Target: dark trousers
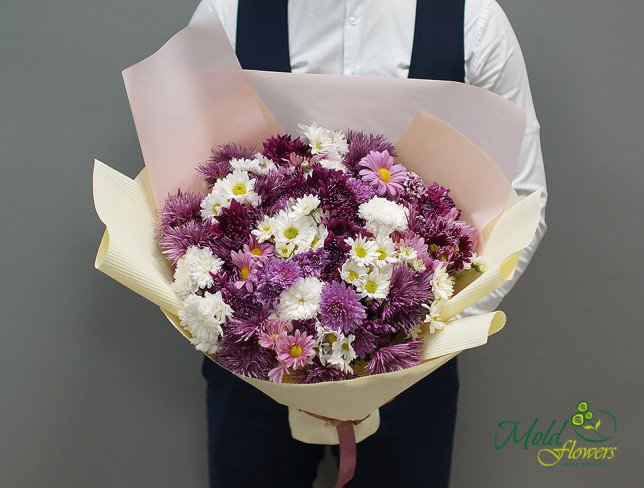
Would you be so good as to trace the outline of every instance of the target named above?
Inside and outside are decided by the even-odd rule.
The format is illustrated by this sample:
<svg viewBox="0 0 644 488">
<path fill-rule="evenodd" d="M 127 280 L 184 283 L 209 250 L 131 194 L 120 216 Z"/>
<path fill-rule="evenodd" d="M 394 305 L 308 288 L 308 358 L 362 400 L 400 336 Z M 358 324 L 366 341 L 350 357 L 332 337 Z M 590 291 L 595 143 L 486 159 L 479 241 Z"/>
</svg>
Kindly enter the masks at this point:
<svg viewBox="0 0 644 488">
<path fill-rule="evenodd" d="M 315 478 L 317 466 L 323 455 L 324 446 L 304 444 L 291 438 L 286 408 L 205 358 L 202 371 L 207 380 L 208 434 L 210 488 L 310 488 Z M 346 488 L 443 488 L 448 486 L 450 470 L 458 390 L 458 378 L 455 358 L 380 409 L 381 420 L 379 430 L 357 446 L 357 467 L 355 477 Z"/>
</svg>

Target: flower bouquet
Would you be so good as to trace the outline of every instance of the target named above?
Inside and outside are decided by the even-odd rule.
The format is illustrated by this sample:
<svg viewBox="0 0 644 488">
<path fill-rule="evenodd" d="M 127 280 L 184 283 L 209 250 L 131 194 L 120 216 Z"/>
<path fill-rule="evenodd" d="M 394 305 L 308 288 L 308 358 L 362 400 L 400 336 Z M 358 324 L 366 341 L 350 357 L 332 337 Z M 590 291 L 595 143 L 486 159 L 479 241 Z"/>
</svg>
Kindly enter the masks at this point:
<svg viewBox="0 0 644 488">
<path fill-rule="evenodd" d="M 456 319 L 460 312 L 511 278 L 521 250 L 532 241 L 540 216 L 540 191 L 519 201 L 508 181 L 521 144 L 524 120 L 519 108 L 483 90 L 451 82 L 272 73 L 241 70 L 215 14 L 181 31 L 156 54 L 123 72 L 146 165 L 134 181 L 97 161 L 94 170 L 94 195 L 97 212 L 107 228 L 97 256 L 96 267 L 159 306 L 171 323 L 205 355 L 287 407 L 293 437 L 308 443 L 341 444 L 341 471 L 338 487 L 352 477 L 356 443 L 378 430 L 378 408 L 461 352 L 483 344 L 506 323 L 502 311 Z"/>
</svg>

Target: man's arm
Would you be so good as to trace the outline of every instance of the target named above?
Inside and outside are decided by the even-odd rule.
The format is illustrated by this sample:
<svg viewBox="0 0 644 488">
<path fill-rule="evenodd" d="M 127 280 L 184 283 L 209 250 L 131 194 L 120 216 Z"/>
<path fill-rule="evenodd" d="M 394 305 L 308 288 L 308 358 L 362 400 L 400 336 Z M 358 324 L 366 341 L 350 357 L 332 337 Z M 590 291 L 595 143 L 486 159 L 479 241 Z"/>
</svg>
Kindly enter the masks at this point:
<svg viewBox="0 0 644 488">
<path fill-rule="evenodd" d="M 540 126 L 536 117 L 525 63 L 518 41 L 507 17 L 495 0 L 466 0 L 466 7 L 472 14 L 472 51 L 466 54 L 466 79 L 469 84 L 484 88 L 501 96 L 523 108 L 527 116 L 525 133 L 515 175 L 511 184 L 521 199 L 543 186 L 543 192 L 541 198 L 542 214 L 536 234 L 530 245 L 522 252 L 513 278 L 506 284 L 467 309 L 461 316 L 484 313 L 495 310 L 505 296 L 512 288 L 526 268 L 547 229 L 545 221 L 545 210 L 547 199 L 546 181 L 540 141 Z"/>
</svg>

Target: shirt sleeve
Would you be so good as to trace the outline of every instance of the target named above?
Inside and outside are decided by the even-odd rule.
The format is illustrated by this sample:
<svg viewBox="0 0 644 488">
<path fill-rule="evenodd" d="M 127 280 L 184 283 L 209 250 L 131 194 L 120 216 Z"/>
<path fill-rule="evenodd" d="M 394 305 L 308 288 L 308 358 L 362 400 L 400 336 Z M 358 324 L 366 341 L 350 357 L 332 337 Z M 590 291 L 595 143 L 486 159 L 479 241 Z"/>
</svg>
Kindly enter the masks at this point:
<svg viewBox="0 0 644 488">
<path fill-rule="evenodd" d="M 514 276 L 510 281 L 464 311 L 460 315 L 465 316 L 489 312 L 497 308 L 500 303 L 526 269 L 547 228 L 545 220 L 545 210 L 547 199 L 546 180 L 540 141 L 540 127 L 535 112 L 526 67 L 519 43 L 507 17 L 495 0 L 485 2 L 484 8 L 479 10 L 473 49 L 466 72 L 470 84 L 484 88 L 501 96 L 523 108 L 527 116 L 525 132 L 515 175 L 511 183 L 520 199 L 543 187 L 541 198 L 541 218 L 535 237 L 529 246 L 522 251 Z"/>
</svg>

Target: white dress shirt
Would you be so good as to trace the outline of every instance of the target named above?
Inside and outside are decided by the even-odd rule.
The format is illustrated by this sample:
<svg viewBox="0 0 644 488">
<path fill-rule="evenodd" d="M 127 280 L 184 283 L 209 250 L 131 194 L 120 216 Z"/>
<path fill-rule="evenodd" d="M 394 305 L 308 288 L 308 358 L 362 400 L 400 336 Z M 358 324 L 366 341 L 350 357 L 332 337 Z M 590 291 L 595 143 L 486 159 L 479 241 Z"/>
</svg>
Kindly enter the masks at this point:
<svg viewBox="0 0 644 488">
<path fill-rule="evenodd" d="M 292 71 L 296 73 L 310 73 L 407 77 L 410 65 L 415 24 L 416 0 L 288 0 L 289 49 Z M 541 219 L 534 241 L 522 253 L 513 279 L 463 312 L 462 316 L 493 311 L 525 270 L 546 230 L 545 209 L 547 198 L 545 174 L 540 144 L 540 127 L 535 114 L 526 68 L 518 41 L 504 12 L 495 0 L 466 0 L 464 16 L 464 46 L 465 82 L 491 91 L 522 107 L 527 112 L 527 124 L 519 160 L 512 184 L 520 199 L 543 186 Z M 202 0 L 193 15 L 192 21 L 206 13 L 216 11 L 231 43 L 235 47 L 238 0 Z"/>
</svg>

